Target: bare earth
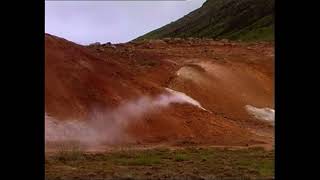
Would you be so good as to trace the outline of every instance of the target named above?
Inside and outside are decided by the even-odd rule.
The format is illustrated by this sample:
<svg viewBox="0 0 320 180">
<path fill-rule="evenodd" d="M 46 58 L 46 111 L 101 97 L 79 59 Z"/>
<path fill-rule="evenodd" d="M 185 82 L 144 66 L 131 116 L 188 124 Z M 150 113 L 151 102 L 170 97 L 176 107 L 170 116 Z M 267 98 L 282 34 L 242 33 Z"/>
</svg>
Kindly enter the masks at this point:
<svg viewBox="0 0 320 180">
<path fill-rule="evenodd" d="M 154 97 L 164 92 L 166 87 L 186 94 L 199 102 L 206 111 L 189 104 L 173 104 L 165 108 L 160 108 L 145 114 L 136 121 L 129 122 L 125 129 L 125 134 L 118 136 L 122 140 L 117 143 L 90 147 L 76 156 L 76 160 L 55 160 L 50 152 L 57 152 L 57 146 L 47 146 L 46 177 L 64 179 L 60 172 L 70 173 L 66 178 L 73 179 L 72 171 L 80 173 L 80 162 L 87 162 L 88 167 L 105 167 L 94 163 L 107 163 L 109 174 L 102 169 L 100 174 L 91 175 L 96 179 L 106 177 L 119 177 L 111 173 L 121 173 L 130 168 L 133 172 L 127 176 L 146 178 L 164 178 L 168 175 L 178 175 L 179 171 L 190 170 L 177 167 L 191 163 L 190 168 L 198 166 L 205 169 L 197 170 L 200 177 L 204 178 L 210 175 L 217 177 L 237 177 L 248 174 L 250 177 L 267 178 L 273 177 L 272 168 L 259 170 L 259 160 L 266 166 L 270 167 L 273 161 L 274 126 L 267 122 L 256 119 L 246 111 L 245 106 L 249 105 L 262 108 L 274 108 L 274 43 L 253 43 L 227 42 L 208 40 L 153 40 L 144 42 L 120 44 L 115 45 L 81 46 L 54 36 L 46 35 L 45 42 L 45 110 L 51 116 L 61 121 L 67 121 L 73 119 L 80 121 L 88 121 L 94 111 L 98 109 L 102 111 L 116 108 L 125 102 L 144 96 Z M 114 155 L 117 146 L 126 147 L 131 151 L 155 153 L 160 148 L 171 149 L 156 160 L 146 159 L 142 164 L 124 165 L 115 160 L 108 161 L 92 160 L 93 154 L 79 161 L 78 156 L 92 152 L 100 154 L 103 159 Z M 244 167 L 245 171 L 239 170 L 237 165 L 233 163 L 239 157 L 231 155 L 235 152 L 239 152 L 240 159 L 257 164 L 252 167 Z M 211 163 L 205 160 L 201 163 L 201 153 L 208 154 L 208 151 L 217 151 L 219 162 L 212 157 L 208 157 Z M 157 172 L 151 168 L 160 168 L 165 166 L 175 167 L 167 172 L 158 177 L 152 176 Z M 182 151 L 187 160 L 178 161 L 162 160 L 164 155 L 173 158 Z M 191 146 L 196 149 L 201 148 L 198 161 L 195 155 L 185 149 Z M 266 150 L 243 150 L 255 146 L 262 146 Z M 235 147 L 235 151 L 228 150 L 221 152 L 219 147 Z M 222 163 L 223 169 L 212 165 L 212 162 Z M 223 176 L 222 172 L 230 172 L 231 174 Z M 92 177 L 84 172 L 84 177 Z M 139 152 L 134 158 L 140 157 Z M 55 173 L 62 176 L 54 177 Z M 172 169 L 178 171 L 173 174 Z"/>
</svg>

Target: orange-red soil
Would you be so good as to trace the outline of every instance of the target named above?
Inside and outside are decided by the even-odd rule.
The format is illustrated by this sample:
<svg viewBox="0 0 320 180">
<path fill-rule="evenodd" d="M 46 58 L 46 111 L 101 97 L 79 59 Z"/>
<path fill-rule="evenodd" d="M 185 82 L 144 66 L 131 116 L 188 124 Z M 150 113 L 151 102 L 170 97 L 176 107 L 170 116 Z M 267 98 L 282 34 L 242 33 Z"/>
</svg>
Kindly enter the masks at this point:
<svg viewBox="0 0 320 180">
<path fill-rule="evenodd" d="M 109 45 L 87 46 L 81 46 L 61 38 L 46 34 L 45 39 L 45 109 L 48 114 L 62 121 L 73 119 L 86 121 L 93 110 L 98 109 L 113 109 L 125 101 L 138 98 L 144 95 L 154 96 L 162 93 L 166 87 L 182 92 L 200 102 L 203 107 L 212 112 L 207 112 L 189 104 L 174 104 L 166 108 L 159 109 L 159 112 L 145 114 L 139 121 L 135 121 L 127 127 L 126 132 L 139 144 L 182 143 L 194 143 L 216 145 L 230 145 L 239 146 L 259 144 L 273 144 L 273 126 L 265 122 L 255 119 L 247 113 L 244 106 L 249 104 L 258 107 L 267 107 L 274 108 L 274 43 L 253 43 L 225 42 L 209 40 L 154 40 L 136 43 L 117 44 L 115 48 Z"/>
</svg>

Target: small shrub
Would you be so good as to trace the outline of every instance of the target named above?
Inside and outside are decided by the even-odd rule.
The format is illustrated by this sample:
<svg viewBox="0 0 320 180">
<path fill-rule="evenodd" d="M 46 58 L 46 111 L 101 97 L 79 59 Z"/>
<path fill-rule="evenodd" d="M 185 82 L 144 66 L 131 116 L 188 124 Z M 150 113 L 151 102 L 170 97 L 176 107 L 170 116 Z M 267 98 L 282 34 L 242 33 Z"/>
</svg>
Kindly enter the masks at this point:
<svg viewBox="0 0 320 180">
<path fill-rule="evenodd" d="M 120 158 L 118 156 L 118 159 L 115 159 L 118 164 L 125 165 L 131 165 L 144 166 L 148 166 L 161 163 L 160 157 L 155 155 L 149 154 L 140 154 L 133 157 L 132 156 L 129 158 L 124 156 Z"/>
<path fill-rule="evenodd" d="M 66 150 L 62 149 L 58 151 L 56 155 L 54 155 L 54 159 L 58 160 L 59 161 L 65 162 L 68 161 L 76 161 L 85 159 L 84 153 L 78 148 L 74 148 L 70 150 Z"/>
<path fill-rule="evenodd" d="M 183 154 L 176 154 L 174 158 L 174 160 L 180 162 L 181 161 L 185 161 L 189 159 L 189 157 L 187 155 Z"/>
</svg>

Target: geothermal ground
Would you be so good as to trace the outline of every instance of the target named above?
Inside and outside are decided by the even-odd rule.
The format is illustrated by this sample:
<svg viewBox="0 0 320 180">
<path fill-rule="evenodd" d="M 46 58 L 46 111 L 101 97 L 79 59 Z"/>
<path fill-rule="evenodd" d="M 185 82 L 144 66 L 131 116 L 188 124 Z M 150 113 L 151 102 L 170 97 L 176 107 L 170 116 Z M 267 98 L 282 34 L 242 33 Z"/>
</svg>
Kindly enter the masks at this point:
<svg viewBox="0 0 320 180">
<path fill-rule="evenodd" d="M 46 140 L 46 178 L 69 179 L 83 178 L 100 179 L 114 177 L 128 173 L 135 178 L 169 178 L 173 176 L 220 177 L 244 177 L 265 178 L 273 177 L 274 107 L 274 50 L 273 43 L 255 43 L 233 42 L 193 39 L 184 40 L 174 39 L 154 40 L 113 45 L 107 44 L 84 46 L 47 34 L 45 38 L 45 82 Z M 156 171 L 160 172 L 159 177 L 153 177 Z M 192 167 L 199 168 L 193 172 Z M 75 145 L 78 151 L 73 151 Z M 122 151 L 119 156 L 119 146 Z M 223 152 L 220 148 L 227 148 Z M 264 149 L 253 148 L 258 146 Z"/>
</svg>

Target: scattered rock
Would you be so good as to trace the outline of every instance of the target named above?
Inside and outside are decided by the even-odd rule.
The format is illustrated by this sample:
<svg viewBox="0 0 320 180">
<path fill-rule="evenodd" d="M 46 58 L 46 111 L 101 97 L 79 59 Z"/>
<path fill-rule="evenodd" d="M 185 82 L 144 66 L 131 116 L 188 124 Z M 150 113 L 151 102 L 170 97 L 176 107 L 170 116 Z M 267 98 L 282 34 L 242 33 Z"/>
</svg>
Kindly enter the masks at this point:
<svg viewBox="0 0 320 180">
<path fill-rule="evenodd" d="M 220 41 L 224 43 L 228 43 L 231 42 L 227 39 L 221 39 Z"/>
<path fill-rule="evenodd" d="M 172 39 L 170 38 L 163 38 L 163 42 L 164 41 L 168 43 L 172 41 Z"/>
<path fill-rule="evenodd" d="M 157 39 L 155 40 L 150 40 L 149 43 L 159 45 L 159 44 L 164 45 L 167 43 L 163 40 Z"/>
<path fill-rule="evenodd" d="M 153 174 L 151 172 L 147 172 L 146 171 L 145 175 L 149 176 Z"/>
<path fill-rule="evenodd" d="M 96 42 L 89 45 L 90 46 L 98 46 L 102 44 L 100 42 Z"/>
</svg>

